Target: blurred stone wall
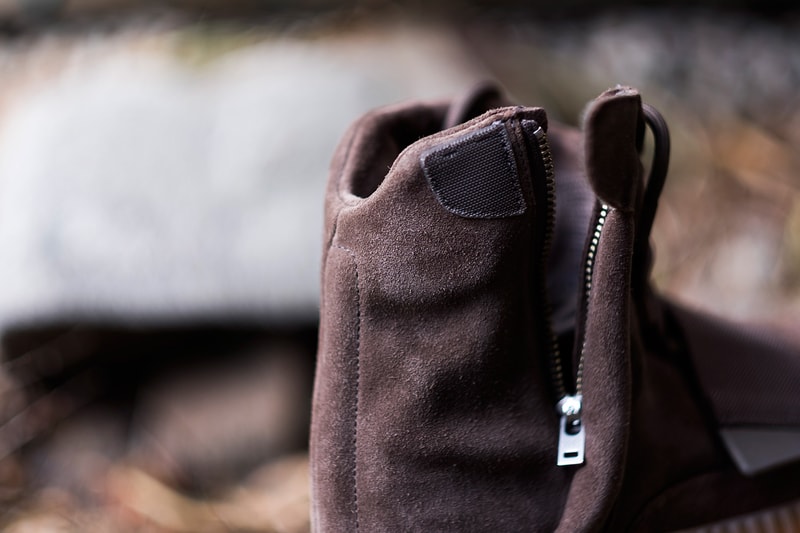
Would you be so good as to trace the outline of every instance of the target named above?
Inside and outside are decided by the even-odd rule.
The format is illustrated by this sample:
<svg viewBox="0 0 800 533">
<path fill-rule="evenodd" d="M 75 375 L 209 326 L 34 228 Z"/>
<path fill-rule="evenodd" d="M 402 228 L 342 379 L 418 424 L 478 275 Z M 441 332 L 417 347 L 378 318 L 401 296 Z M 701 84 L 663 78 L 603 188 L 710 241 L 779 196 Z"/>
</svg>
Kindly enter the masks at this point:
<svg viewBox="0 0 800 533">
<path fill-rule="evenodd" d="M 53 24 L 6 38 L 0 53 L 0 206 L 0 239 L 7 252 L 0 269 L 3 279 L 15 279 L 0 299 L 0 323 L 73 313 L 77 316 L 185 320 L 211 315 L 250 320 L 284 316 L 313 320 L 316 302 L 321 195 L 329 157 L 347 124 L 371 107 L 409 98 L 436 98 L 453 95 L 480 79 L 496 78 L 522 103 L 544 106 L 552 117 L 575 124 L 585 103 L 604 88 L 620 83 L 634 85 L 667 115 L 674 136 L 672 169 L 655 230 L 658 259 L 654 277 L 662 288 L 695 305 L 734 316 L 790 323 L 797 316 L 800 263 L 797 149 L 800 139 L 800 19 L 787 16 L 779 20 L 732 12 L 656 9 L 545 21 L 496 8 L 492 18 L 461 13 L 454 18 L 395 6 L 389 11 L 337 11 L 332 15 L 294 15 L 276 19 L 225 19 L 165 16 L 120 18 L 114 26 L 89 18 L 76 25 Z"/>
<path fill-rule="evenodd" d="M 0 278 L 15 281 L 0 287 L 0 325 L 56 319 L 182 322 L 193 320 L 269 322 L 316 321 L 323 189 L 331 154 L 348 124 L 372 107 L 413 97 L 443 97 L 460 91 L 486 75 L 462 50 L 452 33 L 393 23 L 309 36 L 277 34 L 268 30 L 229 27 L 144 25 L 95 36 L 49 33 L 30 40 L 18 40 L 0 52 L 3 78 L 13 81 L 0 88 L 0 244 L 5 249 Z"/>
</svg>

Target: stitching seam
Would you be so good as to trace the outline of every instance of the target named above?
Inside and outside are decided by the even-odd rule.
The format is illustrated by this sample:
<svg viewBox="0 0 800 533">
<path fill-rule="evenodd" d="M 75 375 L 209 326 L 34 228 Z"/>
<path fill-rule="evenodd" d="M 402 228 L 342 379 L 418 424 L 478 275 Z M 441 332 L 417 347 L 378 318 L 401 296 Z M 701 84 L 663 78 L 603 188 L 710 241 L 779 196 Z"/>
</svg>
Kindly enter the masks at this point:
<svg viewBox="0 0 800 533">
<path fill-rule="evenodd" d="M 352 250 L 337 244 L 333 244 L 333 246 L 346 252 L 351 258 L 355 267 L 357 307 L 356 334 L 356 390 L 355 394 L 356 400 L 353 407 L 353 433 L 352 442 L 354 459 L 352 476 L 353 480 L 353 491 L 355 522 L 355 532 L 359 532 L 359 505 L 357 480 L 358 438 L 358 421 L 360 394 L 360 365 L 361 343 L 361 323 L 362 319 L 361 306 L 360 279 L 358 265 L 355 254 Z"/>
</svg>

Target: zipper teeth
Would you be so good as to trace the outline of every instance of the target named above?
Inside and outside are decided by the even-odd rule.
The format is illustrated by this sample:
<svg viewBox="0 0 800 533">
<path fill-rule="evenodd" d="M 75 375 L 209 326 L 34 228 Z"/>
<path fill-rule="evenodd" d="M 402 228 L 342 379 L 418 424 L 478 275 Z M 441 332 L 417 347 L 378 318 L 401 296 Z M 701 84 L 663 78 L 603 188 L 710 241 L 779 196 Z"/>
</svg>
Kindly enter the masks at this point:
<svg viewBox="0 0 800 533">
<path fill-rule="evenodd" d="M 584 292 L 583 296 L 584 316 L 588 315 L 588 307 L 592 286 L 595 262 L 600 239 L 610 209 L 608 205 L 602 204 L 597 217 L 591 241 L 588 249 L 584 266 Z M 581 347 L 576 375 L 576 395 L 582 395 L 582 385 L 585 349 L 586 345 L 585 330 L 586 328 L 585 323 L 583 327 L 584 332 Z"/>
<path fill-rule="evenodd" d="M 554 164 L 551 150 L 547 135 L 540 125 L 534 133 L 537 141 L 545 172 L 546 210 L 546 225 L 542 245 L 543 268 L 546 268 L 546 262 L 550 252 L 554 235 L 556 211 L 556 194 Z M 557 338 L 553 331 L 551 316 L 552 308 L 547 292 L 546 284 L 542 281 L 541 294 L 544 310 L 546 335 L 549 335 L 549 347 L 550 363 L 553 385 L 558 398 L 564 397 L 566 392 L 563 365 Z"/>
</svg>

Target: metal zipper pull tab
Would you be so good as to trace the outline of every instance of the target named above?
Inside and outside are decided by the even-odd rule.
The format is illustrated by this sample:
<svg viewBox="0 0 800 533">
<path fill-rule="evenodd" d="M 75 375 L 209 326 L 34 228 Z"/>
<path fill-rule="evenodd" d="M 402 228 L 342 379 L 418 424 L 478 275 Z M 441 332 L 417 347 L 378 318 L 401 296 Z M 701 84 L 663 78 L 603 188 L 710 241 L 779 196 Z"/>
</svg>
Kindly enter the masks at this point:
<svg viewBox="0 0 800 533">
<path fill-rule="evenodd" d="M 559 434 L 557 466 L 583 465 L 585 446 L 585 431 L 581 420 L 582 400 L 582 395 L 567 395 L 562 398 L 557 405 L 557 409 L 560 414 L 560 430 Z"/>
</svg>

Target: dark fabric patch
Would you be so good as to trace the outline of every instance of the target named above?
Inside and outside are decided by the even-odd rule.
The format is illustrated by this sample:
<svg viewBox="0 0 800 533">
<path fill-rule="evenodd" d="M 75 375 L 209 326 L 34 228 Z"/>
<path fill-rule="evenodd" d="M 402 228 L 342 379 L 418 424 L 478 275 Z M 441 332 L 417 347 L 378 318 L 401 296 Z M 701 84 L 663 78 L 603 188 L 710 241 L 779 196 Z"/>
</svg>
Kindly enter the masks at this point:
<svg viewBox="0 0 800 533">
<path fill-rule="evenodd" d="M 427 151 L 421 155 L 420 161 L 427 179 L 439 202 L 449 211 L 462 217 L 487 219 L 515 216 L 524 213 L 526 208 L 520 185 L 516 166 L 505 125 L 499 121 L 447 144 Z"/>
</svg>

